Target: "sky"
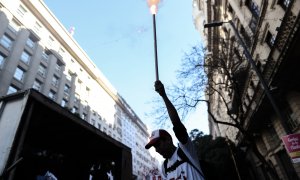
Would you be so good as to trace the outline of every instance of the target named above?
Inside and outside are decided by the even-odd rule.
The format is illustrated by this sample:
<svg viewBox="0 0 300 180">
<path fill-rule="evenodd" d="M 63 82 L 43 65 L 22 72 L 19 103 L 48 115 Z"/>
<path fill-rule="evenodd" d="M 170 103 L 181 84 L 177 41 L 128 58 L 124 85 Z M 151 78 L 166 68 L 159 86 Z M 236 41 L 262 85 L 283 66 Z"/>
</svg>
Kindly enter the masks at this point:
<svg viewBox="0 0 300 180">
<path fill-rule="evenodd" d="M 78 43 L 113 86 L 139 117 L 150 129 L 164 128 L 154 124 L 154 119 L 145 115 L 153 110 L 153 100 L 159 96 L 154 90 L 155 74 L 155 69 L 153 25 L 152 16 L 148 8 L 146 0 L 135 0 L 121 1 L 87 0 L 83 2 L 71 0 L 44 0 L 45 3 L 67 30 L 75 26 L 75 32 L 73 36 Z M 157 47 L 158 59 L 159 78 L 166 87 L 170 86 L 176 82 L 176 71 L 180 69 L 181 60 L 185 52 L 189 52 L 190 48 L 202 42 L 200 35 L 196 30 L 193 23 L 192 12 L 192 0 L 188 1 L 178 0 L 161 0 L 158 9 L 156 16 Z M 198 129 L 207 134 L 209 133 L 207 119 L 206 107 L 203 105 L 185 119 L 184 123 L 189 133 L 193 129 Z"/>
</svg>

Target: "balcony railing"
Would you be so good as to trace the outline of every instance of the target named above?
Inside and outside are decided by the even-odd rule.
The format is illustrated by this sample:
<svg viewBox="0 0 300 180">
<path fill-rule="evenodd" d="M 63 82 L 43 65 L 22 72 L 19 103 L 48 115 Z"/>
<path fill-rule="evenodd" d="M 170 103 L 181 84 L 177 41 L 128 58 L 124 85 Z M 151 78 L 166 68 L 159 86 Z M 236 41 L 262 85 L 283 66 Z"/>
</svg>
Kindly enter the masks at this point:
<svg viewBox="0 0 300 180">
<path fill-rule="evenodd" d="M 245 4 L 251 12 L 253 16 L 258 17 L 259 17 L 260 11 L 259 7 L 256 3 L 251 0 L 246 0 Z"/>
<path fill-rule="evenodd" d="M 250 49 L 251 47 L 252 42 L 251 39 L 244 28 L 245 27 L 241 27 L 240 32 L 240 33 L 244 39 L 244 41 L 247 47 Z"/>
</svg>

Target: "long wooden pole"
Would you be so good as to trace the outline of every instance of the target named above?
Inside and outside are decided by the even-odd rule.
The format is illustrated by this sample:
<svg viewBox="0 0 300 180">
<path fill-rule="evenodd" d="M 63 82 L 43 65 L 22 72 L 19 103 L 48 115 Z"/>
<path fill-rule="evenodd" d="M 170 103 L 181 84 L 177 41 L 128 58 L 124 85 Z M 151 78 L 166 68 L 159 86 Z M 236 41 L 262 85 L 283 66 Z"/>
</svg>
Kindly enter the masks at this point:
<svg viewBox="0 0 300 180">
<path fill-rule="evenodd" d="M 154 40 L 154 46 L 155 62 L 155 68 L 156 80 L 159 80 L 158 67 L 158 60 L 157 49 L 157 45 L 156 30 L 156 21 L 155 14 L 153 14 L 153 24 Z"/>
</svg>

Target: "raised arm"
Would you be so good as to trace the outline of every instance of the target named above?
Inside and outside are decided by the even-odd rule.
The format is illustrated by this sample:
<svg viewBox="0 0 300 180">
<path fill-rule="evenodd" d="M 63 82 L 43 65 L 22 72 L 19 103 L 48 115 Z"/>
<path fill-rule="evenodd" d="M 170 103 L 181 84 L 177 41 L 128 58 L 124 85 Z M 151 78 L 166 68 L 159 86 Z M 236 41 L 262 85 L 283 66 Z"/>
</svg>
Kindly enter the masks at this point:
<svg viewBox="0 0 300 180">
<path fill-rule="evenodd" d="M 169 99 L 166 94 L 164 86 L 161 82 L 162 81 L 156 81 L 155 84 L 155 91 L 158 92 L 161 97 L 162 97 L 165 104 L 171 121 L 173 125 L 173 129 L 178 140 L 183 144 L 187 143 L 188 137 L 188 135 L 185 127 L 182 123 L 177 112 L 177 111 L 174 106 Z"/>
</svg>

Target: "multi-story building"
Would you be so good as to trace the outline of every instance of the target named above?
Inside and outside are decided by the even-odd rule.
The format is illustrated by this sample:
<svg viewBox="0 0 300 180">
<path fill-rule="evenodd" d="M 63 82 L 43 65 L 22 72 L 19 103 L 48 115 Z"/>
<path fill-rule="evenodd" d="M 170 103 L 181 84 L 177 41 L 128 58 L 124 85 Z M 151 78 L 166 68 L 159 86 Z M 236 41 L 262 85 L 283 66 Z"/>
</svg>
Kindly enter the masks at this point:
<svg viewBox="0 0 300 180">
<path fill-rule="evenodd" d="M 144 148 L 145 144 L 147 144 L 148 140 L 149 133 L 144 130 L 147 130 L 147 128 L 143 122 L 139 119 L 136 119 L 136 121 L 132 121 L 132 120 L 133 119 L 129 117 L 131 116 L 135 117 L 136 116 L 134 112 L 127 104 L 123 99 L 122 101 L 125 106 L 126 106 L 129 111 L 129 114 L 124 114 L 124 112 L 120 111 L 117 113 L 120 118 L 118 118 L 118 122 L 123 122 L 121 132 L 122 130 L 122 142 L 126 145 L 132 149 L 132 157 L 133 165 L 132 163 L 133 174 L 138 178 L 136 179 L 141 180 L 145 178 L 151 170 L 159 168 L 159 164 L 158 160 L 150 155 L 149 156 L 149 151 Z"/>
<path fill-rule="evenodd" d="M 118 93 L 75 40 L 49 9 L 42 0 L 0 0 L 0 95 L 2 96 L 26 89 L 33 88 L 80 117 L 85 121 L 91 124 L 101 131 L 120 142 L 132 148 L 133 164 L 133 174 L 141 178 L 139 175 L 140 168 L 151 169 L 148 164 L 155 165 L 155 161 L 148 152 L 141 148 L 146 142 L 148 138 L 147 128 L 122 97 Z"/>
<path fill-rule="evenodd" d="M 300 167 L 299 162 L 291 160 L 281 138 L 286 135 L 299 133 L 300 114 L 299 67 L 300 23 L 300 1 L 294 0 L 209 0 L 205 1 L 193 0 L 195 26 L 203 37 L 205 46 L 207 50 L 205 58 L 207 64 L 220 65 L 218 70 L 211 68 L 206 69 L 209 76 L 208 97 L 210 104 L 209 109 L 215 117 L 210 117 L 210 131 L 213 136 L 226 136 L 235 142 L 237 146 L 244 150 L 251 163 L 248 179 L 300 179 Z M 236 125 L 236 127 L 220 123 L 215 123 L 214 118 L 229 123 Z"/>
</svg>

